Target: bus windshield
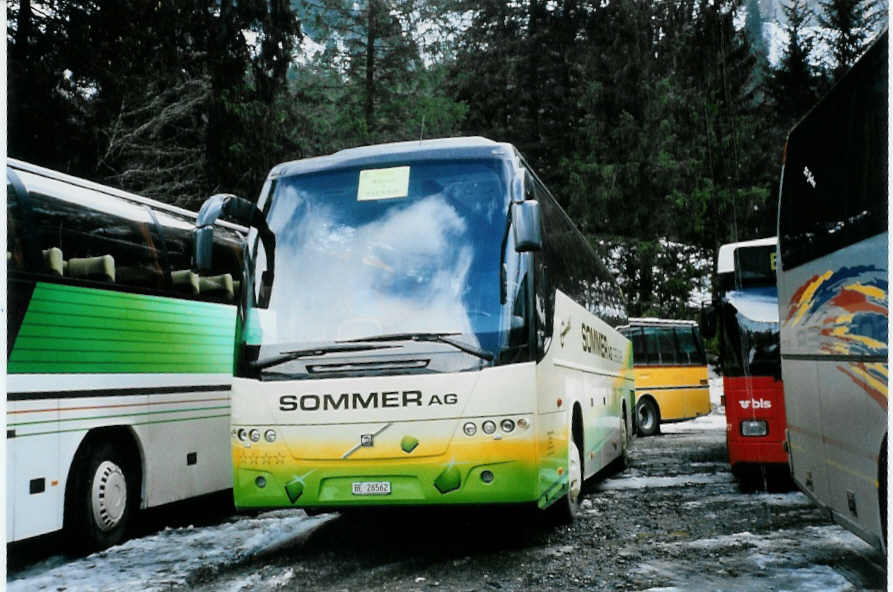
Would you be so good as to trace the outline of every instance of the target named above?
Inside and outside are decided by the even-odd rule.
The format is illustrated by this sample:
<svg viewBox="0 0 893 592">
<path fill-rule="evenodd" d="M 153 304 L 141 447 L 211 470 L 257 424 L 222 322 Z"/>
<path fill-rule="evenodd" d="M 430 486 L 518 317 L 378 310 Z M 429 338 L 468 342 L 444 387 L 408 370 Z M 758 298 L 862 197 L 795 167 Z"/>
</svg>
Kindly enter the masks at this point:
<svg viewBox="0 0 893 592">
<path fill-rule="evenodd" d="M 731 291 L 724 293 L 720 307 L 723 357 L 722 355 L 723 374 L 727 376 L 769 376 L 780 377 L 780 360 L 779 356 L 777 291 L 774 285 Z"/>
<path fill-rule="evenodd" d="M 269 226 L 276 236 L 275 277 L 267 310 L 249 309 L 244 334 L 248 346 L 260 346 L 255 359 L 262 360 L 300 350 L 351 341 L 401 337 L 393 348 L 371 348 L 366 352 L 353 351 L 348 357 L 394 358 L 404 354 L 418 355 L 420 351 L 449 354 L 451 372 L 457 363 L 474 369 L 510 346 L 510 332 L 525 318 L 523 293 L 527 269 L 511 245 L 506 218 L 510 196 L 501 160 L 413 161 L 380 169 L 345 168 L 283 177 L 275 182 L 265 212 Z M 264 369 L 264 378 L 312 377 L 311 365 L 302 370 L 301 359 Z M 266 266 L 262 243 L 256 242 L 254 279 L 257 286 Z M 344 358 L 344 348 L 328 348 L 326 358 Z M 473 357 L 450 341 L 485 353 Z M 426 363 L 427 372 L 437 369 L 438 363 Z M 417 338 L 449 335 L 443 339 Z"/>
</svg>

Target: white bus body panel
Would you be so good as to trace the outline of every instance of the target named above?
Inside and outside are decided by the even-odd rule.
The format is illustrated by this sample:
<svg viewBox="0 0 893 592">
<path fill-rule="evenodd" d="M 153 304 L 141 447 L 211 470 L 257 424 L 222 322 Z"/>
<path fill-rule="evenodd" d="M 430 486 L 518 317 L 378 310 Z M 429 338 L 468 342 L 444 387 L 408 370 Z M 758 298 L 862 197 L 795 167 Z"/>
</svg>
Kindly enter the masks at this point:
<svg viewBox="0 0 893 592">
<path fill-rule="evenodd" d="M 545 356 L 537 368 L 538 411 L 542 421 L 547 418 L 557 426 L 569 426 L 574 405 L 580 405 L 584 428 L 583 477 L 588 478 L 603 468 L 621 454 L 620 427 L 623 400 L 633 401 L 634 385 L 631 366 L 624 371 L 625 364 L 631 365 L 630 341 L 560 291 L 556 293 L 553 339 Z M 627 409 L 627 434 L 631 434 L 631 409 Z M 557 413 L 559 417 L 550 417 Z"/>
<path fill-rule="evenodd" d="M 7 402 L 7 424 L 16 436 L 7 439 L 7 541 L 11 542 L 59 530 L 63 527 L 65 492 L 70 469 L 78 448 L 91 429 L 127 426 L 136 438 L 142 462 L 143 488 L 140 507 L 146 508 L 230 488 L 232 467 L 229 451 L 229 389 L 161 395 L 147 395 L 64 397 L 64 392 L 97 389 L 142 389 L 212 385 L 229 386 L 232 380 L 230 375 L 205 374 L 199 375 L 114 375 L 15 374 L 7 376 L 7 392 L 16 394 L 61 393 L 59 397 L 30 400 L 11 400 Z M 44 479 L 44 491 L 30 493 L 30 485 L 34 479 Z M 186 456 L 196 452 L 197 462 L 189 467 Z"/>
<path fill-rule="evenodd" d="M 882 533 L 879 502 L 879 456 L 887 427 L 887 362 L 863 362 L 848 344 L 870 343 L 873 348 L 882 347 L 886 356 L 886 343 L 874 343 L 861 337 L 829 331 L 829 327 L 845 326 L 852 321 L 852 313 L 834 305 L 831 299 L 814 313 L 803 312 L 817 296 L 823 281 L 833 280 L 832 274 L 850 267 L 868 270 L 836 287 L 835 295 L 847 290 L 872 294 L 869 303 L 876 301 L 880 290 L 867 282 L 882 277 L 886 281 L 887 237 L 885 233 L 782 273 L 779 285 L 779 310 L 781 322 L 781 346 L 790 461 L 794 478 L 800 488 L 833 513 L 834 518 L 879 548 L 883 546 L 877 533 Z M 882 270 L 857 262 L 884 262 Z M 886 309 L 887 293 L 883 289 L 882 306 Z"/>
</svg>

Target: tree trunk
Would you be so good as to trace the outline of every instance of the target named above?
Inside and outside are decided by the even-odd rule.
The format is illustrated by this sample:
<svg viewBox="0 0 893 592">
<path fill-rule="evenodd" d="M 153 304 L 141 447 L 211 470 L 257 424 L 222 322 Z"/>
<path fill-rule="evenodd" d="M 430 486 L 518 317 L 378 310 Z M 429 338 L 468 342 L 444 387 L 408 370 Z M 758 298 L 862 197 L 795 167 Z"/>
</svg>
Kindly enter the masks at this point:
<svg viewBox="0 0 893 592">
<path fill-rule="evenodd" d="M 375 67 L 375 45 L 377 32 L 376 27 L 377 9 L 375 0 L 368 0 L 368 17 L 366 54 L 365 99 L 365 116 L 367 133 L 371 133 L 374 129 Z"/>
</svg>

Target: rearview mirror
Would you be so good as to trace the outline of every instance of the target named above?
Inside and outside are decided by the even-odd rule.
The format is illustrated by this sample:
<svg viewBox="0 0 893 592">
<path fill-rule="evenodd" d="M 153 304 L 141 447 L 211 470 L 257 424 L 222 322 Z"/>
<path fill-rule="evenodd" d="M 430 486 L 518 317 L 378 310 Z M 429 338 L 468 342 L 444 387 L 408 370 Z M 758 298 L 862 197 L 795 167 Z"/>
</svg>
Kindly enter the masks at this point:
<svg viewBox="0 0 893 592">
<path fill-rule="evenodd" d="M 275 249 L 275 236 L 269 227 L 263 214 L 254 203 L 230 194 L 218 194 L 206 199 L 198 214 L 193 232 L 194 248 L 194 268 L 200 275 L 212 272 L 213 240 L 214 224 L 221 215 L 229 215 L 241 224 L 256 228 L 264 248 L 267 261 L 267 269 L 262 273 L 260 292 L 259 305 L 263 307 L 269 302 L 270 293 L 274 277 Z"/>
<path fill-rule="evenodd" d="M 542 222 L 540 204 L 536 201 L 531 200 L 513 204 L 512 217 L 512 223 L 514 231 L 515 248 L 517 252 L 540 251 L 543 247 Z"/>
</svg>

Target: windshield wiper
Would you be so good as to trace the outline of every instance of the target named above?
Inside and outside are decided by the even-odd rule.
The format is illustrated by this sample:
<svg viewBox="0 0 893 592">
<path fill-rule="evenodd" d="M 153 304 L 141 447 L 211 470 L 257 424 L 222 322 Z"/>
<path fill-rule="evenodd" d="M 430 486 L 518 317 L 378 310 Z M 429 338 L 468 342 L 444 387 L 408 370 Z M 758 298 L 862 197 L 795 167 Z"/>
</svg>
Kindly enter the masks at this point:
<svg viewBox="0 0 893 592">
<path fill-rule="evenodd" d="M 457 332 L 421 332 L 411 333 L 401 333 L 387 334 L 347 340 L 340 340 L 339 343 L 379 342 L 392 341 L 408 341 L 444 343 L 462 351 L 488 361 L 492 361 L 495 356 L 490 352 L 450 338 L 448 337 L 461 334 Z"/>
<path fill-rule="evenodd" d="M 268 368 L 303 357 L 320 356 L 331 353 L 368 351 L 369 350 L 399 348 L 399 345 L 354 345 L 345 343 L 306 349 L 289 351 L 282 352 L 278 355 L 267 358 L 249 362 L 251 369 L 259 370 Z"/>
</svg>

